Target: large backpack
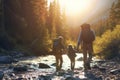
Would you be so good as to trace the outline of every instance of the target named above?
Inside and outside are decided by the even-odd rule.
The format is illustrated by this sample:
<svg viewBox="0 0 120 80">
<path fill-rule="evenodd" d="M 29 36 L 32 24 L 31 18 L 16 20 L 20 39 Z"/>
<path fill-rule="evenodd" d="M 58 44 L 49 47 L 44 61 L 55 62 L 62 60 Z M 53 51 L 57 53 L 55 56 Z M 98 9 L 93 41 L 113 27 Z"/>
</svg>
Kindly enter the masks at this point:
<svg viewBox="0 0 120 80">
<path fill-rule="evenodd" d="M 94 32 L 90 29 L 89 30 L 85 30 L 81 32 L 81 36 L 84 43 L 90 43 L 94 41 L 95 40 L 95 36 Z"/>
<path fill-rule="evenodd" d="M 61 47 L 60 40 L 58 39 L 59 38 L 53 40 L 53 51 L 61 50 L 60 49 L 60 45 Z"/>
</svg>

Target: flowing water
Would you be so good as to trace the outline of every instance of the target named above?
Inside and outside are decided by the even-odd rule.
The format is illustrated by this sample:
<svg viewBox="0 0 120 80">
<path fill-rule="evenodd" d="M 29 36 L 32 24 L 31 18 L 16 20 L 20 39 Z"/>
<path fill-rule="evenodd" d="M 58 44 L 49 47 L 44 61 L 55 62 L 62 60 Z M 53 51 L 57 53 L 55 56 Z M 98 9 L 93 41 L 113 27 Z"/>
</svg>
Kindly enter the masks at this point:
<svg viewBox="0 0 120 80">
<path fill-rule="evenodd" d="M 35 57 L 29 57 L 21 58 L 19 62 L 17 64 L 21 64 L 22 62 L 22 64 L 29 63 L 35 64 L 39 63 L 43 63 L 48 65 L 52 68 L 44 69 L 36 68 L 36 70 L 31 72 L 29 72 L 29 71 L 24 73 L 18 74 L 16 74 L 16 78 L 19 77 L 24 76 L 26 78 L 31 77 L 35 76 L 33 77 L 38 77 L 40 75 L 48 75 L 46 74 L 53 76 L 52 79 L 53 80 L 61 80 L 64 76 L 59 77 L 61 76 L 57 76 L 54 74 L 56 71 L 56 66 L 51 66 L 56 63 L 55 57 L 51 55 L 47 56 Z M 70 60 L 66 54 L 62 56 L 63 58 L 63 63 L 62 68 L 63 70 L 67 70 L 70 69 Z M 83 67 L 83 61 L 79 61 L 78 59 L 82 57 L 83 57 L 83 55 L 79 53 L 75 54 L 77 55 L 75 59 L 75 68 L 78 68 Z M 0 71 L 4 71 L 5 74 L 6 72 L 6 74 L 12 71 L 7 68 L 12 64 L 5 64 L 6 65 L 0 65 Z M 84 72 L 79 72 L 81 73 L 77 76 L 80 76 L 82 78 L 83 77 L 84 79 Z M 13 64 L 13 65 L 17 65 L 15 64 Z"/>
<path fill-rule="evenodd" d="M 28 63 L 34 63 L 35 64 L 40 63 L 44 63 L 52 67 L 49 69 L 40 69 L 36 70 L 39 72 L 35 72 L 31 74 L 34 76 L 37 74 L 43 75 L 48 74 L 54 74 L 55 70 L 56 72 L 55 67 L 57 66 L 52 66 L 51 65 L 55 63 L 56 63 L 55 57 L 51 55 L 49 56 L 45 56 L 39 57 L 35 58 L 37 57 L 34 58 L 21 61 L 19 62 Z M 62 68 L 63 70 L 67 70 L 70 69 L 70 60 L 66 54 L 62 56 L 63 58 L 63 63 Z M 75 68 L 78 68 L 83 67 L 83 61 L 79 61 L 78 59 L 79 59 L 84 56 L 80 53 L 75 54 L 77 55 L 75 59 Z M 54 80 L 62 80 L 63 76 L 59 77 L 61 76 L 57 77 L 59 76 L 55 76 L 51 79 Z M 84 73 L 85 72 L 80 71 L 82 72 L 78 72 L 81 73 L 75 76 L 79 76 L 81 78 L 85 78 Z M 31 75 L 30 74 L 30 73 L 26 75 L 27 76 Z"/>
<path fill-rule="evenodd" d="M 33 63 L 44 63 L 49 65 L 50 66 L 55 63 L 56 63 L 55 58 L 55 57 L 51 55 L 49 56 L 39 57 L 31 59 L 21 61 L 19 62 Z M 62 69 L 66 70 L 69 69 L 70 69 L 70 60 L 66 54 L 62 56 L 63 58 L 63 62 Z M 75 59 L 75 68 L 78 68 L 83 67 L 83 61 L 79 61 L 78 59 L 82 57 L 83 57 L 83 55 L 79 53 L 75 54 L 77 55 Z M 53 68 L 54 68 L 54 67 L 53 66 Z"/>
</svg>

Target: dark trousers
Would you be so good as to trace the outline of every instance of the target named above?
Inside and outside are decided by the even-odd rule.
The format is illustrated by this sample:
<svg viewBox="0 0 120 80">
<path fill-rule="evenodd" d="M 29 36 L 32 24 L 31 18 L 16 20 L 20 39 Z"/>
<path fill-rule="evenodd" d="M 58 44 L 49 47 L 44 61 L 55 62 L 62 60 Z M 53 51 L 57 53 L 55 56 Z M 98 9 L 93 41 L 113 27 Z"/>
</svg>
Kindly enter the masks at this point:
<svg viewBox="0 0 120 80">
<path fill-rule="evenodd" d="M 56 71 L 57 71 L 61 70 L 63 62 L 62 54 L 58 54 L 58 52 L 55 56 L 56 60 Z"/>
<path fill-rule="evenodd" d="M 69 56 L 71 66 L 71 70 L 74 70 L 75 64 L 75 55 L 71 55 L 76 53 L 68 53 L 68 58 Z"/>
<path fill-rule="evenodd" d="M 90 65 L 90 61 L 92 60 L 93 48 L 93 44 L 91 43 L 87 44 L 85 43 L 84 42 L 82 47 L 83 49 L 83 55 L 84 61 L 83 59 L 84 63 L 84 67 L 85 69 L 88 64 L 89 67 Z M 88 59 L 87 57 L 88 55 Z M 86 64 L 87 64 L 87 65 L 86 65 Z"/>
<path fill-rule="evenodd" d="M 74 58 L 70 58 L 71 64 L 71 70 L 74 70 L 75 64 L 75 56 Z"/>
</svg>

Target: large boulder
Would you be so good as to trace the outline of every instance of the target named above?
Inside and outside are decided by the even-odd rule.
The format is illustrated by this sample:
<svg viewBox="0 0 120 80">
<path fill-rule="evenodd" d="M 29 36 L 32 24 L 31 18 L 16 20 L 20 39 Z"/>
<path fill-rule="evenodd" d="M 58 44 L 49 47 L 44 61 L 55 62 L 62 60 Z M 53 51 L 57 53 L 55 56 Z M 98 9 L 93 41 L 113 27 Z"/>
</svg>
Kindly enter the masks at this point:
<svg viewBox="0 0 120 80">
<path fill-rule="evenodd" d="M 0 56 L 0 64 L 10 64 L 14 62 L 16 62 L 18 61 L 9 56 Z"/>
<path fill-rule="evenodd" d="M 0 72 L 0 80 L 2 80 L 4 76 L 4 74 L 1 70 Z"/>
<path fill-rule="evenodd" d="M 39 68 L 52 68 L 48 65 L 43 63 L 39 63 Z"/>
</svg>

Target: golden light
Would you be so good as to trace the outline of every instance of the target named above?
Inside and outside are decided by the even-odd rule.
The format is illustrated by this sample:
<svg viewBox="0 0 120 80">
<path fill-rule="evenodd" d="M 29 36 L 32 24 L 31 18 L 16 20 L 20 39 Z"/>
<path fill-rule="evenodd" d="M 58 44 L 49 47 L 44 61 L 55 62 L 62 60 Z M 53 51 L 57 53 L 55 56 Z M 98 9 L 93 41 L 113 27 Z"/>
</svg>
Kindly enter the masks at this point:
<svg viewBox="0 0 120 80">
<path fill-rule="evenodd" d="M 94 2 L 97 0 L 59 0 L 60 6 L 63 8 L 65 8 L 67 16 L 68 15 L 77 15 L 77 14 L 86 12 L 90 10 L 94 4 Z"/>
<path fill-rule="evenodd" d="M 59 1 L 61 8 L 65 8 L 67 16 L 68 15 L 74 15 L 78 14 L 83 13 L 83 14 L 91 9 L 94 5 L 97 0 L 55 0 L 57 1 Z M 54 0 L 48 0 L 48 3 L 55 1 Z"/>
<path fill-rule="evenodd" d="M 87 20 L 86 16 L 87 17 L 91 15 L 89 14 L 93 13 L 91 12 L 95 10 L 93 9 L 95 9 L 97 4 L 100 0 L 57 0 L 55 1 L 60 1 L 59 2 L 61 8 L 61 12 L 63 10 L 65 10 L 66 15 L 67 19 L 67 23 L 72 26 L 73 25 L 79 25 L 81 21 L 81 23 L 88 21 Z M 48 4 L 49 3 L 54 1 L 56 0 L 49 0 L 48 0 Z"/>
</svg>

